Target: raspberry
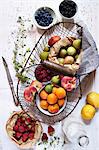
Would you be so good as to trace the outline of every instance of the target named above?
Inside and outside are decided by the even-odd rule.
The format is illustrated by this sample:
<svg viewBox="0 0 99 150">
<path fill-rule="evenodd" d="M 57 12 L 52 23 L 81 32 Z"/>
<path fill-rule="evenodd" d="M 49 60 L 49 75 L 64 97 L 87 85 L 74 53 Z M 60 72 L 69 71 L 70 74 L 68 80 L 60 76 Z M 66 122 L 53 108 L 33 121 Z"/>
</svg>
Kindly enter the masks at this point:
<svg viewBox="0 0 99 150">
<path fill-rule="evenodd" d="M 16 140 L 20 140 L 20 139 L 22 135 L 22 133 L 18 132 L 17 132 L 13 135 Z"/>
<path fill-rule="evenodd" d="M 34 136 L 34 133 L 29 133 L 29 139 L 32 140 L 33 140 Z"/>
<path fill-rule="evenodd" d="M 24 131 L 25 133 L 25 128 L 23 126 L 19 126 L 19 132 L 23 133 Z"/>
<path fill-rule="evenodd" d="M 29 133 L 24 133 L 22 136 L 22 141 L 25 142 L 27 141 Z"/>
<path fill-rule="evenodd" d="M 19 129 L 18 125 L 15 125 L 13 128 L 14 131 L 18 131 L 18 127 Z"/>
</svg>

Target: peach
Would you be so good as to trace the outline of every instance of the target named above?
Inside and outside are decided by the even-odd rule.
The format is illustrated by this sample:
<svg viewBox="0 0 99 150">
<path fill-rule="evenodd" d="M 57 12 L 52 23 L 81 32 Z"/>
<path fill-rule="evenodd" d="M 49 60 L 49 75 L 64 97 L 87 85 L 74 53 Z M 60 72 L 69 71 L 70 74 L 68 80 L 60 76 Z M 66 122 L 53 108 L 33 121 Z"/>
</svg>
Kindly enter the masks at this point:
<svg viewBox="0 0 99 150">
<path fill-rule="evenodd" d="M 45 91 L 46 90 L 42 90 L 39 95 L 41 99 L 45 99 L 43 100 L 47 99 L 48 95 Z"/>
<path fill-rule="evenodd" d="M 24 91 L 24 97 L 26 101 L 31 102 L 34 100 L 35 95 L 37 91 L 37 89 L 35 87 L 31 86 L 27 87 L 26 87 Z"/>
<path fill-rule="evenodd" d="M 37 91 L 41 89 L 42 87 L 42 83 L 36 80 L 35 80 L 31 82 L 30 86 L 34 86 L 37 90 Z"/>
<path fill-rule="evenodd" d="M 64 88 L 60 87 L 56 90 L 56 97 L 57 95 L 58 99 L 62 99 L 66 96 L 66 92 Z"/>
<path fill-rule="evenodd" d="M 59 107 L 58 104 L 53 104 L 55 105 L 49 105 L 48 107 L 48 111 L 51 113 L 57 113 L 59 111 Z"/>
<path fill-rule="evenodd" d="M 59 101 L 58 99 L 58 103 L 59 107 L 62 107 L 64 104 L 65 100 L 64 99 L 60 99 Z"/>
<path fill-rule="evenodd" d="M 47 102 L 50 104 L 55 104 L 56 103 L 58 99 L 56 95 L 54 93 L 50 93 L 52 94 L 49 94 L 47 98 Z"/>
<path fill-rule="evenodd" d="M 77 78 L 73 77 L 64 76 L 61 81 L 61 86 L 68 91 L 72 91 L 76 86 L 76 79 Z"/>
<path fill-rule="evenodd" d="M 41 100 L 40 103 L 40 107 L 43 109 L 47 110 L 48 108 L 48 102 L 45 100 Z"/>
</svg>

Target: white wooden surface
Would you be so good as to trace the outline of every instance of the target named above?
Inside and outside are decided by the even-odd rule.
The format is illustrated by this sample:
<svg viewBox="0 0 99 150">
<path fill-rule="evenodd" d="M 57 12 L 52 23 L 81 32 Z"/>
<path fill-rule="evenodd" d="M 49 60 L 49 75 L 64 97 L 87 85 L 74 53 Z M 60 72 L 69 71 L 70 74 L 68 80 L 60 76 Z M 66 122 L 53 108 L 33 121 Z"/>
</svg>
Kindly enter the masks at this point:
<svg viewBox="0 0 99 150">
<path fill-rule="evenodd" d="M 32 17 L 34 9 L 38 7 L 44 5 L 50 6 L 51 7 L 55 10 L 59 20 L 61 20 L 61 18 L 58 11 L 58 6 L 61 1 L 61 0 L 10 0 L 0 0 L 0 140 L 2 143 L 3 150 L 18 150 L 18 149 L 9 139 L 6 134 L 5 127 L 6 122 L 11 113 L 15 110 L 19 110 L 20 108 L 15 107 L 13 101 L 12 97 L 7 80 L 6 75 L 3 64 L 2 63 L 1 56 L 5 56 L 10 68 L 12 77 L 15 81 L 14 72 L 14 70 L 12 64 L 12 59 L 11 61 L 12 53 L 9 47 L 8 46 L 8 38 L 11 31 L 16 21 L 17 16 L 19 13 L 22 14 L 26 15 L 30 14 L 30 17 Z M 99 10 L 99 1 L 97 0 L 75 0 L 78 4 L 78 8 L 79 8 L 78 12 L 77 17 L 84 21 L 87 25 L 89 30 L 93 36 L 96 42 L 96 43 L 99 50 L 99 16 L 98 18 Z M 87 150 L 99 150 L 99 112 L 97 112 L 94 118 L 90 124 L 86 125 L 86 127 L 88 134 L 90 138 L 90 142 L 87 148 Z M 90 87 L 87 91 L 87 92 L 93 90 L 99 92 L 99 68 L 96 72 L 96 74 L 95 79 Z M 81 109 L 85 102 L 85 96 L 83 96 L 83 97 L 77 106 L 74 112 L 73 111 L 73 115 L 80 119 L 78 120 L 82 122 L 80 113 Z M 60 130 L 61 131 L 61 123 L 57 123 L 59 124 L 55 125 L 56 130 Z M 34 43 L 32 44 L 35 44 L 35 42 L 38 38 L 38 34 L 36 31 L 36 34 L 34 38 Z M 58 135 L 61 136 L 61 132 L 59 132 Z M 45 130 L 46 132 L 46 125 L 44 125 Z M 36 148 L 36 150 L 40 150 L 38 149 Z M 67 149 L 63 148 L 63 150 Z M 56 150 L 58 149 L 53 149 Z"/>
</svg>

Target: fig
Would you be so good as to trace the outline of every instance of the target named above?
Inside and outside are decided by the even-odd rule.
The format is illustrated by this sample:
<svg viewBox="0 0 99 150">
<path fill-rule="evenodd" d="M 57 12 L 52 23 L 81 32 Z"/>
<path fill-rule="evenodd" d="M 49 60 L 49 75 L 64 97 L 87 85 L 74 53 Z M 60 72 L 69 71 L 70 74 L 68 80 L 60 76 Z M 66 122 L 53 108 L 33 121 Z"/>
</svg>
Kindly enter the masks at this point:
<svg viewBox="0 0 99 150">
<path fill-rule="evenodd" d="M 67 53 L 66 49 L 61 49 L 60 52 L 60 57 L 64 58 L 65 57 Z"/>
<path fill-rule="evenodd" d="M 66 56 L 64 60 L 64 64 L 73 64 L 74 62 L 74 58 L 71 56 Z"/>
<path fill-rule="evenodd" d="M 67 50 L 68 55 L 72 56 L 76 54 L 76 49 L 74 47 L 70 46 Z"/>
<path fill-rule="evenodd" d="M 45 86 L 45 90 L 47 93 L 51 93 L 52 91 L 53 86 L 50 84 L 49 84 Z"/>
<path fill-rule="evenodd" d="M 40 59 L 42 60 L 46 60 L 49 54 L 49 52 L 41 52 L 40 55 Z"/>
<path fill-rule="evenodd" d="M 64 58 L 58 58 L 59 64 L 64 64 Z"/>
<path fill-rule="evenodd" d="M 73 41 L 73 45 L 76 49 L 80 49 L 81 45 L 81 39 L 77 39 Z"/>
<path fill-rule="evenodd" d="M 54 83 L 58 84 L 60 81 L 59 75 L 52 77 L 51 81 Z"/>
</svg>

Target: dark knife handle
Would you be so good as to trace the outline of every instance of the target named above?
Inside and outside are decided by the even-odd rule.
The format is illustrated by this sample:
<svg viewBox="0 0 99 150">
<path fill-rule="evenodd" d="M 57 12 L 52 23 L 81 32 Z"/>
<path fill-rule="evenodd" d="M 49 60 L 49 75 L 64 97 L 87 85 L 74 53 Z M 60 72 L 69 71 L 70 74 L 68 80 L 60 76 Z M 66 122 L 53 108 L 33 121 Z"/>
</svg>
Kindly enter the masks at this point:
<svg viewBox="0 0 99 150">
<path fill-rule="evenodd" d="M 20 105 L 19 104 L 19 101 L 15 93 L 12 79 L 10 73 L 7 63 L 4 57 L 2 57 L 3 63 L 5 68 L 8 81 L 11 91 L 13 98 L 13 100 L 16 106 Z"/>
<path fill-rule="evenodd" d="M 15 105 L 18 106 L 19 105 L 19 101 L 15 93 L 14 89 L 13 84 L 10 84 L 11 90 L 11 91 Z"/>
</svg>

